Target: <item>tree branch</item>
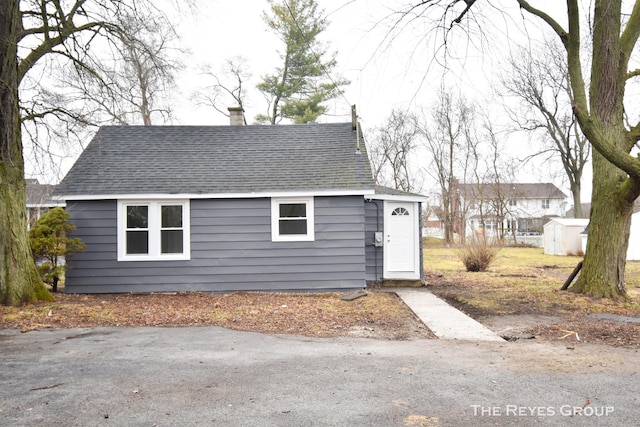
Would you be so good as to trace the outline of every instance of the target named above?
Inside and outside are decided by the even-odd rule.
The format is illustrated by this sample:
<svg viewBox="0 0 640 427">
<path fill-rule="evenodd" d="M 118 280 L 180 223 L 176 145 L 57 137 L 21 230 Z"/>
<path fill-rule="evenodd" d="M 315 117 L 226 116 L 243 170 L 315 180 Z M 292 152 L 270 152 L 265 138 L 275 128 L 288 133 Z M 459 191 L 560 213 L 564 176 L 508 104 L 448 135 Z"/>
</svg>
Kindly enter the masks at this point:
<svg viewBox="0 0 640 427">
<path fill-rule="evenodd" d="M 454 19 L 451 25 L 452 27 L 455 22 L 455 24 L 459 24 L 467 13 L 468 13 L 470 9 L 476 1 L 477 0 L 464 0 L 466 4 L 466 6 L 464 10 L 460 13 L 458 17 Z"/>
<path fill-rule="evenodd" d="M 620 42 L 621 60 L 627 64 L 640 35 L 640 2 L 635 2 L 633 9 L 620 38 Z"/>
<path fill-rule="evenodd" d="M 640 123 L 639 123 L 632 127 L 631 127 L 628 133 L 628 137 L 631 138 L 636 144 L 640 139 Z"/>
<path fill-rule="evenodd" d="M 21 81 L 29 70 L 35 65 L 37 61 L 50 52 L 57 46 L 63 45 L 65 41 L 74 34 L 82 31 L 94 29 L 106 28 L 110 26 L 107 22 L 92 22 L 76 27 L 77 26 L 68 27 L 60 31 L 58 36 L 53 38 L 44 37 L 46 38 L 40 45 L 35 48 L 19 63 L 18 70 L 18 80 Z"/>
<path fill-rule="evenodd" d="M 548 24 L 553 30 L 560 38 L 563 44 L 567 48 L 568 36 L 567 31 L 563 29 L 561 25 L 549 15 L 543 11 L 532 6 L 525 0 L 518 0 L 520 7 L 531 14 L 538 17 Z"/>
</svg>

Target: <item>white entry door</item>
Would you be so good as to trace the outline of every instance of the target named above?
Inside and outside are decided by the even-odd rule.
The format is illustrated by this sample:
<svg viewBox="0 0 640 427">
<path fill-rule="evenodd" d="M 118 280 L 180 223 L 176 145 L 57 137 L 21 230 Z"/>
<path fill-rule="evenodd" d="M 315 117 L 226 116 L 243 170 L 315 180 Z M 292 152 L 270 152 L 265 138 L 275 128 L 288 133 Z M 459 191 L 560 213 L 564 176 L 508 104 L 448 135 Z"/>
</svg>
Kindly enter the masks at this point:
<svg viewBox="0 0 640 427">
<path fill-rule="evenodd" d="M 395 202 L 385 201 L 384 209 L 385 213 L 383 253 L 384 253 L 384 279 L 397 279 L 416 280 L 420 279 L 419 261 L 418 228 L 419 224 L 418 219 L 417 204 L 408 202 Z"/>
</svg>

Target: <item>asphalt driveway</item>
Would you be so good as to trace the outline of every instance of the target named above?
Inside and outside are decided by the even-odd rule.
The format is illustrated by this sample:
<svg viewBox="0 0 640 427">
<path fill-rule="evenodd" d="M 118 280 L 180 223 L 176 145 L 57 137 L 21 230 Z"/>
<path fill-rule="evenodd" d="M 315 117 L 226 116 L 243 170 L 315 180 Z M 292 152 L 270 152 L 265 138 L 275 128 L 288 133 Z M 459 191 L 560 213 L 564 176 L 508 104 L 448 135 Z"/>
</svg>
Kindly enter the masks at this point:
<svg viewBox="0 0 640 427">
<path fill-rule="evenodd" d="M 403 426 L 588 425 L 625 426 L 636 425 L 640 412 L 638 389 L 639 352 L 582 345 L 552 345 L 534 342 L 496 343 L 461 342 L 449 340 L 381 341 L 366 339 L 314 339 L 296 336 L 273 336 L 208 327 L 204 328 L 115 328 L 44 330 L 23 333 L 0 329 L 0 426 Z"/>
</svg>

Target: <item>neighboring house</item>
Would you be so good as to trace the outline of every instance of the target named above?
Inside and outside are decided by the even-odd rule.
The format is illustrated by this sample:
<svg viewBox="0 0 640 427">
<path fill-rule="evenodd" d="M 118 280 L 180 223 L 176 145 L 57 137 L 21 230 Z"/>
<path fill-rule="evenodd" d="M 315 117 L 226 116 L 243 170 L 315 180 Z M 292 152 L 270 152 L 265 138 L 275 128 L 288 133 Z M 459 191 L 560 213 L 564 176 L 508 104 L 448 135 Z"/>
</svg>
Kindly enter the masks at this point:
<svg viewBox="0 0 640 427">
<path fill-rule="evenodd" d="M 183 291 L 320 291 L 364 288 L 366 282 L 387 279 L 421 280 L 422 271 L 420 259 L 420 205 L 426 197 L 375 187 L 363 138 L 355 123 L 263 126 L 108 126 L 100 129 L 56 190 L 77 229 L 72 233 L 86 244 L 86 250 L 68 259 L 65 293 L 105 293 Z"/>
<path fill-rule="evenodd" d="M 491 236 L 508 235 L 518 235 L 541 234 L 544 224 L 552 217 L 562 216 L 565 210 L 567 196 L 552 183 L 513 183 L 491 184 L 472 184 L 458 183 L 455 187 L 453 200 L 454 212 L 454 231 L 460 234 L 464 232 L 466 236 L 481 235 Z"/>
<path fill-rule="evenodd" d="M 588 218 L 590 216 L 591 204 L 592 203 L 581 203 L 582 212 L 584 217 Z M 572 207 L 570 209 L 566 211 L 564 216 L 568 218 L 575 218 L 574 206 L 570 206 Z"/>
<path fill-rule="evenodd" d="M 438 208 L 431 207 L 427 207 L 423 212 L 423 228 L 422 232 L 423 236 L 426 236 L 440 238 L 444 238 L 444 223 L 438 215 L 436 209 Z"/>
<path fill-rule="evenodd" d="M 44 184 L 40 184 L 37 179 L 26 179 L 26 194 L 27 226 L 29 230 L 40 217 L 51 209 L 58 206 L 64 206 L 64 203 L 52 199 L 52 195 L 56 187 L 55 185 Z"/>
</svg>

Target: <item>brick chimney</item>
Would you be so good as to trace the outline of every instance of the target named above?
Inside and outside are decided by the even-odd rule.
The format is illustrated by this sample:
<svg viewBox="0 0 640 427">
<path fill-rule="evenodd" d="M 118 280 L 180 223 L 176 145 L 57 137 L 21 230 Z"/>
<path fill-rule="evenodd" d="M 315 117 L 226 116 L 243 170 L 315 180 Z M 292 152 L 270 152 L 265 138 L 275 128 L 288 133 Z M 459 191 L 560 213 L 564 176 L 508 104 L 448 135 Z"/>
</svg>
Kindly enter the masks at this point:
<svg viewBox="0 0 640 427">
<path fill-rule="evenodd" d="M 228 107 L 229 114 L 230 118 L 230 125 L 233 126 L 239 126 L 244 125 L 244 109 L 241 107 Z"/>
</svg>

